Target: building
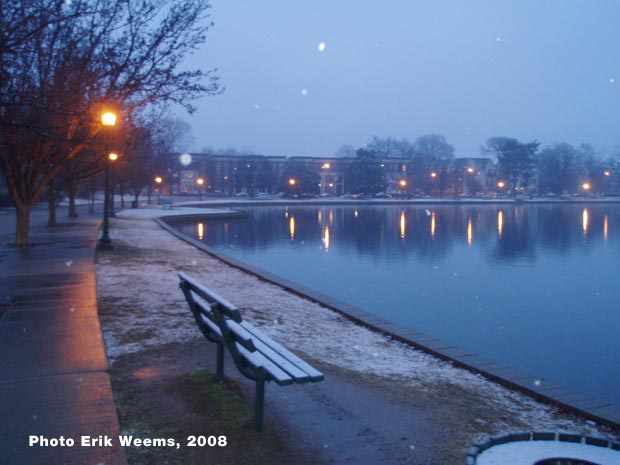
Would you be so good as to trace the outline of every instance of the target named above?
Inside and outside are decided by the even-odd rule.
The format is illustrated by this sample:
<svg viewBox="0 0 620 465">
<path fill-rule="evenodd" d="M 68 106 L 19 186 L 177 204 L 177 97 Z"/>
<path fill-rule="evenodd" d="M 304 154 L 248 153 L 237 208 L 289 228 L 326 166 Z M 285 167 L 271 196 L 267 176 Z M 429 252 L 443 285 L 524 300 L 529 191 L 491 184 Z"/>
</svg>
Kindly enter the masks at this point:
<svg viewBox="0 0 620 465">
<path fill-rule="evenodd" d="M 300 186 L 302 192 L 337 196 L 349 193 L 348 170 L 355 157 L 295 157 L 252 155 L 221 155 L 202 153 L 193 153 L 184 159 L 190 163 L 175 162 L 175 171 L 172 175 L 176 192 L 196 195 L 201 192 L 213 195 L 232 196 L 239 194 L 254 196 L 260 193 L 274 194 L 285 190 L 289 182 L 297 183 L 297 178 L 314 179 L 312 186 Z M 440 160 L 432 167 L 416 173 L 410 159 L 402 157 L 387 157 L 381 160 L 380 165 L 384 173 L 385 189 L 387 193 L 399 195 L 421 194 L 432 195 L 472 196 L 477 194 L 498 192 L 498 167 L 490 158 L 459 158 L 451 160 Z M 174 160 L 181 160 L 180 154 L 173 154 Z"/>
</svg>

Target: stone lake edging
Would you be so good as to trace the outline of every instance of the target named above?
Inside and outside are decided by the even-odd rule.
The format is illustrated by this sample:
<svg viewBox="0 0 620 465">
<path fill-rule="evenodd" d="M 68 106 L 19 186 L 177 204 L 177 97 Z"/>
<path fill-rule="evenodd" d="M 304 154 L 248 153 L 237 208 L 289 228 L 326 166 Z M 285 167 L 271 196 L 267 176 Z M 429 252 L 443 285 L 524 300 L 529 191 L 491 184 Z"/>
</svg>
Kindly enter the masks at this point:
<svg viewBox="0 0 620 465">
<path fill-rule="evenodd" d="M 247 212 L 212 213 L 184 215 L 163 215 L 154 219 L 161 227 L 177 237 L 234 267 L 277 285 L 295 294 L 315 302 L 339 313 L 356 323 L 385 334 L 395 340 L 409 345 L 476 374 L 479 374 L 506 387 L 522 392 L 537 400 L 557 406 L 565 410 L 613 428 L 620 428 L 620 405 L 597 399 L 578 393 L 564 386 L 547 381 L 529 373 L 505 366 L 449 343 L 417 331 L 406 328 L 359 308 L 253 266 L 212 248 L 174 228 L 172 224 L 181 220 L 204 218 L 209 220 L 245 217 Z"/>
</svg>

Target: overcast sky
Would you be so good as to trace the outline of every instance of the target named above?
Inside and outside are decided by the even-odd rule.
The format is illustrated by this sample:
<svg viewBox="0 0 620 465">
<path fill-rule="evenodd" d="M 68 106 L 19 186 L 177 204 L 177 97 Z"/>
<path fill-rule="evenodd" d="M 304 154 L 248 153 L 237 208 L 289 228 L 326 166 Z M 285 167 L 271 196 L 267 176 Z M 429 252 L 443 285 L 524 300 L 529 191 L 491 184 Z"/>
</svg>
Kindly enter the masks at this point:
<svg viewBox="0 0 620 465">
<path fill-rule="evenodd" d="M 455 147 L 457 156 L 479 156 L 479 147 L 490 136 L 510 136 L 525 141 L 536 139 L 545 144 L 561 141 L 577 144 L 587 142 L 610 153 L 620 145 L 620 0 L 530 0 L 512 1 L 444 0 L 386 0 L 382 2 L 365 0 L 212 0 L 212 19 L 215 23 L 200 51 L 189 60 L 189 64 L 207 69 L 218 67 L 225 93 L 198 101 L 195 115 L 179 115 L 193 126 L 194 149 L 235 147 L 267 155 L 306 156 L 331 156 L 342 145 L 363 146 L 372 136 L 416 139 L 420 135 L 433 132 L 442 133 Z"/>
</svg>

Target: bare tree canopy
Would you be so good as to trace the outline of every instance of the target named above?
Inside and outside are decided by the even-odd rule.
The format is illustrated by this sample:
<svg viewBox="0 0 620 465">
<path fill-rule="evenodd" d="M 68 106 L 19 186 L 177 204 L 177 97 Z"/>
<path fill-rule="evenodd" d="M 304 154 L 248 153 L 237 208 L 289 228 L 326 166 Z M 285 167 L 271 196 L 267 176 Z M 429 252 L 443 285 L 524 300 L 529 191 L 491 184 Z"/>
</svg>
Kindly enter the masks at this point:
<svg viewBox="0 0 620 465">
<path fill-rule="evenodd" d="M 221 91 L 215 71 L 189 70 L 180 66 L 186 56 L 205 41 L 206 33 L 212 24 L 209 19 L 210 4 L 204 0 L 111 0 L 103 2 L 84 0 L 61 1 L 55 0 L 24 0 L 0 3 L 0 168 L 4 173 L 18 212 L 17 245 L 27 244 L 29 210 L 43 190 L 68 162 L 93 143 L 101 128 L 100 117 L 104 110 L 114 110 L 121 118 L 146 105 L 180 104 L 192 112 L 191 100 L 205 94 L 216 94 Z"/>
</svg>

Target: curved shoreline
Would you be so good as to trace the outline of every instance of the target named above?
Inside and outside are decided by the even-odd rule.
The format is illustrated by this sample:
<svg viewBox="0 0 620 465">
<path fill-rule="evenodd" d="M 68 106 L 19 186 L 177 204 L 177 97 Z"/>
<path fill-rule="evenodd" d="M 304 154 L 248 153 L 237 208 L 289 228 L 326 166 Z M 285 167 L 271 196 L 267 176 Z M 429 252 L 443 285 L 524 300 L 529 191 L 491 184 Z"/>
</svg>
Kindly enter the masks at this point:
<svg viewBox="0 0 620 465">
<path fill-rule="evenodd" d="M 226 254 L 218 251 L 179 231 L 172 226 L 176 219 L 203 218 L 221 219 L 244 216 L 246 212 L 224 212 L 199 214 L 194 212 L 187 215 L 180 214 L 170 215 L 163 214 L 154 220 L 163 228 L 175 236 L 232 266 L 283 288 L 288 291 L 322 305 L 341 314 L 356 323 L 388 336 L 476 374 L 480 374 L 504 386 L 526 394 L 535 399 L 560 407 L 565 410 L 614 428 L 620 428 L 620 405 L 600 400 L 580 394 L 568 388 L 539 378 L 531 374 L 508 367 L 433 337 L 401 326 L 361 309 L 248 264 Z M 230 203 L 230 206 L 246 206 L 248 202 Z M 277 202 L 264 202 L 273 206 Z M 344 204 L 359 203 L 349 201 Z M 253 201 L 251 205 L 259 205 Z"/>
</svg>

